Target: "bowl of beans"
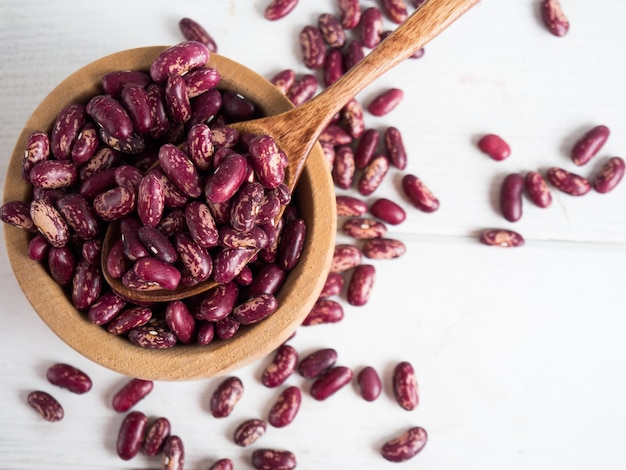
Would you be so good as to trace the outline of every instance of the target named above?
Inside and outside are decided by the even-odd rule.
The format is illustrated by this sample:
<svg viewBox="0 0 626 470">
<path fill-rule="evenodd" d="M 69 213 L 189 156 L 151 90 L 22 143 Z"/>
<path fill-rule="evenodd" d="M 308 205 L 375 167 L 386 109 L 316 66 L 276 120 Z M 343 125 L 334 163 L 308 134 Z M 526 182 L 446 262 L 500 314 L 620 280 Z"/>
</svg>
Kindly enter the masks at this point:
<svg viewBox="0 0 626 470">
<path fill-rule="evenodd" d="M 311 310 L 321 291 L 332 260 L 336 227 L 335 193 L 327 161 L 319 144 L 315 146 L 293 194 L 276 178 L 269 178 L 262 169 L 285 159 L 270 137 L 235 133 L 227 124 L 290 110 L 294 106 L 277 87 L 252 71 L 191 41 L 170 47 L 160 46 L 126 50 L 94 61 L 68 77 L 45 98 L 26 123 L 18 139 L 9 164 L 1 211 L 10 262 L 20 287 L 38 315 L 68 345 L 96 363 L 129 376 L 153 380 L 187 380 L 223 374 L 269 353 L 289 338 Z M 217 285 L 209 290 L 175 299 L 149 294 L 180 288 L 189 289 L 209 280 Z M 105 279 L 111 275 L 122 286 L 143 292 L 143 300 L 130 299 Z M 109 243 L 104 257 L 105 235 L 114 223 L 120 235 Z"/>
</svg>

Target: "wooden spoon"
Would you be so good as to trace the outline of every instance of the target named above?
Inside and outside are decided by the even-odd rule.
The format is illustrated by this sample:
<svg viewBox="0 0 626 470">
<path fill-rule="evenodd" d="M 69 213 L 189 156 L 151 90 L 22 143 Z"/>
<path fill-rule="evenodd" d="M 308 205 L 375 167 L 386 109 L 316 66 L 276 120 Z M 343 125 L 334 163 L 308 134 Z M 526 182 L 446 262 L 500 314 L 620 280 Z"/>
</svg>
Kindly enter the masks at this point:
<svg viewBox="0 0 626 470">
<path fill-rule="evenodd" d="M 409 57 L 445 29 L 479 0 L 428 0 L 392 33 L 366 56 L 332 85 L 306 103 L 280 114 L 258 119 L 236 123 L 229 125 L 244 133 L 262 134 L 271 135 L 288 158 L 285 184 L 293 191 L 303 170 L 307 158 L 312 148 L 333 117 L 353 98 L 376 79 Z M 191 287 L 181 286 L 174 290 L 162 290 L 139 291 L 126 288 L 119 280 L 108 275 L 104 261 L 113 243 L 120 236 L 112 223 L 103 243 L 103 272 L 107 281 L 115 292 L 128 299 L 138 302 L 170 301 L 196 295 L 217 286 L 214 281 L 208 280 Z"/>
</svg>

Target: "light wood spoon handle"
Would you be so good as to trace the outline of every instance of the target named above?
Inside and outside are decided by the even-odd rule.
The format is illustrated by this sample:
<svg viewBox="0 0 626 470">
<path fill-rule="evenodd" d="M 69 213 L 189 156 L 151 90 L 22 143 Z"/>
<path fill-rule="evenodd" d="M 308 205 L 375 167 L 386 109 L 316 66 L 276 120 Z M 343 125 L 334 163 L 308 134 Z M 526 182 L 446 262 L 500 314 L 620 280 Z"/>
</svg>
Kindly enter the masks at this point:
<svg viewBox="0 0 626 470">
<path fill-rule="evenodd" d="M 367 55 L 333 84 L 312 99 L 297 107 L 280 115 L 235 124 L 233 126 L 249 132 L 267 133 L 279 141 L 279 145 L 289 158 L 289 169 L 286 182 L 290 189 L 294 188 L 303 170 L 307 155 L 331 120 L 346 104 L 371 83 L 414 53 L 439 34 L 480 0 L 428 0 Z"/>
</svg>

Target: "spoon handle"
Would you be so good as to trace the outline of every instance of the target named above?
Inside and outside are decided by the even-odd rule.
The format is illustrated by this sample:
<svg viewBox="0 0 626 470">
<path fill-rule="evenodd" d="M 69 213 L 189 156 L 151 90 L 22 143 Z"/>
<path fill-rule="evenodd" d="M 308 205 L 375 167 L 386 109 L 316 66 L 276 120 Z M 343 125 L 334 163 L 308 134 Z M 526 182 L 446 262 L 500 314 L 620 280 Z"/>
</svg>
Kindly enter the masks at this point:
<svg viewBox="0 0 626 470">
<path fill-rule="evenodd" d="M 443 31 L 479 0 L 428 0 L 367 55 L 333 84 L 315 97 L 297 108 L 306 116 L 318 116 L 322 121 L 310 120 L 308 125 L 316 131 L 313 136 L 317 137 L 329 123 L 331 118 L 338 112 L 355 96 L 375 80 L 406 59 Z"/>
</svg>

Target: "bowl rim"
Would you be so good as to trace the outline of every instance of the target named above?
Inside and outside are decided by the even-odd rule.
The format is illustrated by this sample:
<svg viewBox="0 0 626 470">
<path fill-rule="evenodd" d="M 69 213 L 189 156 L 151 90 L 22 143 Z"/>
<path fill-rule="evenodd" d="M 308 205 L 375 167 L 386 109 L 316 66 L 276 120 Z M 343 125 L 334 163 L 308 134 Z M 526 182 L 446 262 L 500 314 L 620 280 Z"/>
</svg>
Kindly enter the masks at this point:
<svg viewBox="0 0 626 470">
<path fill-rule="evenodd" d="M 27 252 L 29 233 L 4 223 L 5 244 L 14 275 L 23 293 L 37 314 L 57 336 L 72 348 L 95 363 L 128 376 L 152 380 L 191 380 L 223 375 L 267 355 L 291 337 L 313 306 L 321 291 L 331 264 L 336 232 L 336 212 L 334 187 L 327 160 L 318 142 L 307 161 L 296 192 L 309 195 L 299 198 L 303 213 L 315 214 L 315 224 L 307 220 L 307 240 L 299 263 L 288 275 L 278 295 L 279 309 L 272 315 L 259 323 L 242 328 L 230 340 L 216 340 L 207 345 L 180 345 L 166 350 L 148 350 L 134 345 L 125 338 L 114 336 L 101 327 L 90 322 L 85 315 L 74 308 L 65 290 L 51 278 L 43 264 L 30 259 Z M 18 138 L 8 165 L 3 201 L 29 200 L 31 188 L 21 177 L 21 165 L 27 136 L 34 130 L 49 131 L 56 116 L 63 107 L 76 102 L 86 102 L 90 97 L 103 92 L 99 87 L 101 77 L 107 72 L 134 69 L 148 70 L 149 65 L 160 52 L 170 46 L 151 46 L 120 51 L 101 58 L 77 70 L 53 89 L 37 107 L 25 124 Z M 211 53 L 208 65 L 223 73 L 220 88 L 232 89 L 250 97 L 268 114 L 275 114 L 293 108 L 293 104 L 269 81 L 246 67 L 216 53 Z M 250 94 L 247 89 L 248 80 L 258 85 L 261 95 Z"/>
</svg>

